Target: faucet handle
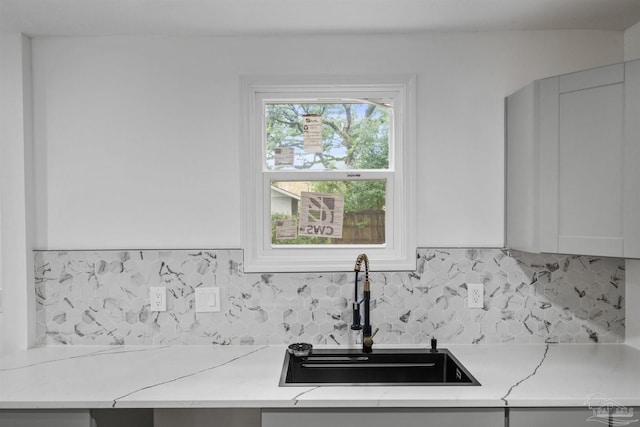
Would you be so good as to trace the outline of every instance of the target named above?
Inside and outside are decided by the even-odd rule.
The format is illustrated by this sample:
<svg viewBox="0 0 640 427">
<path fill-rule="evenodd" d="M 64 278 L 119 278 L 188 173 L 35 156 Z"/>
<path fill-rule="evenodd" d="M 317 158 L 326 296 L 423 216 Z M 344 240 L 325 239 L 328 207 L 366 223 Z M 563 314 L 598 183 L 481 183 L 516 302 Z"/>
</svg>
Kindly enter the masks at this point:
<svg viewBox="0 0 640 427">
<path fill-rule="evenodd" d="M 376 328 L 372 335 L 363 338 L 363 343 L 364 347 L 371 349 L 374 343 L 374 341 L 373 339 L 379 330 L 379 328 Z"/>
</svg>

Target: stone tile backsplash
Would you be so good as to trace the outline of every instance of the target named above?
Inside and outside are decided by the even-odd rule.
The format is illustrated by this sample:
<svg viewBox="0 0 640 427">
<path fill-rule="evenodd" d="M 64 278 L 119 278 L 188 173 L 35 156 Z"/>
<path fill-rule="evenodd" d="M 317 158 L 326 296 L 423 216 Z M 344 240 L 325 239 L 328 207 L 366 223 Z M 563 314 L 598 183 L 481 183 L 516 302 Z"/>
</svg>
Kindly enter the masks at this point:
<svg viewBox="0 0 640 427">
<path fill-rule="evenodd" d="M 359 334 L 351 330 L 354 273 L 314 273 L 244 274 L 242 267 L 242 250 L 145 251 L 39 251 L 35 253 L 36 275 L 37 327 L 39 344 L 283 344 L 297 342 L 338 345 L 355 345 L 360 342 Z M 418 249 L 417 270 L 410 272 L 376 272 L 374 260 L 371 266 L 372 324 L 379 329 L 376 339 L 377 344 L 428 344 L 433 335 L 442 343 L 552 343 L 624 342 L 624 307 L 625 285 L 624 263 L 622 259 L 526 253 L 496 249 Z M 199 287 L 220 287 L 223 310 L 216 313 L 195 313 L 195 290 Z M 485 287 L 485 309 L 466 309 L 467 283 L 483 283 Z M 166 286 L 168 311 L 158 313 L 149 311 L 149 286 Z"/>
</svg>

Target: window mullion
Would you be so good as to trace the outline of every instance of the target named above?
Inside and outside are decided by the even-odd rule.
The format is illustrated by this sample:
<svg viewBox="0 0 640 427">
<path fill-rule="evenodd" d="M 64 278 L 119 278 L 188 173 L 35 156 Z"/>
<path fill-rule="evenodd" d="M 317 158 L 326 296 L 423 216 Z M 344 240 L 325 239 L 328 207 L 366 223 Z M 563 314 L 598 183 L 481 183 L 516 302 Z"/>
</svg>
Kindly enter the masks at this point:
<svg viewBox="0 0 640 427">
<path fill-rule="evenodd" d="M 315 181 L 356 180 L 366 180 L 387 179 L 395 174 L 391 171 L 383 170 L 358 170 L 356 171 L 264 171 L 263 174 L 265 181 Z"/>
</svg>

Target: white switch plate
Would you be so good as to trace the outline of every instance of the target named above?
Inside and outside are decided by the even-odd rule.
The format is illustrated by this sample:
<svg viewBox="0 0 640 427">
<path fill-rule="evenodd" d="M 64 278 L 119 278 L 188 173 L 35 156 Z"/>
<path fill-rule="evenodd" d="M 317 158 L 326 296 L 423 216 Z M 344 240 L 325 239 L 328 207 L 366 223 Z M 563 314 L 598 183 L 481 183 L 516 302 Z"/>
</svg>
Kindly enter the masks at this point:
<svg viewBox="0 0 640 427">
<path fill-rule="evenodd" d="M 166 299 L 166 287 L 149 287 L 150 307 L 150 311 L 155 312 L 163 312 L 167 310 Z"/>
<path fill-rule="evenodd" d="M 467 284 L 468 293 L 467 306 L 469 308 L 484 308 L 484 288 L 483 284 Z"/>
<path fill-rule="evenodd" d="M 220 288 L 216 287 L 206 287 L 202 288 L 195 288 L 195 312 L 219 312 L 221 309 L 220 292 Z"/>
</svg>

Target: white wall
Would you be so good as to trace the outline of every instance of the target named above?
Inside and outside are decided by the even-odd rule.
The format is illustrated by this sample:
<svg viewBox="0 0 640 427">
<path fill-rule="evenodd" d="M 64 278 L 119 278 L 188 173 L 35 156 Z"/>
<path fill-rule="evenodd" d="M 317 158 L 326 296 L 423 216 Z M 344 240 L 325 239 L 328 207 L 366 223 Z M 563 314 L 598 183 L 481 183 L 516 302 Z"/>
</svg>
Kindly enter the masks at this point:
<svg viewBox="0 0 640 427">
<path fill-rule="evenodd" d="M 503 97 L 534 79 L 623 60 L 623 36 L 621 32 L 581 31 L 556 31 L 331 37 L 197 38 L 169 38 L 161 37 L 45 38 L 33 40 L 37 220 L 36 247 L 40 249 L 134 248 L 237 248 L 241 246 L 239 182 L 239 76 L 247 74 L 416 73 L 418 77 L 418 246 L 503 246 L 504 237 Z"/>
<path fill-rule="evenodd" d="M 4 349 L 4 330 L 3 297 L 3 284 L 2 261 L 2 222 L 2 199 L 1 195 L 2 191 L 1 184 L 0 187 L 0 357 L 5 354 Z M 0 158 L 2 155 L 2 145 L 0 142 Z"/>
<path fill-rule="evenodd" d="M 503 97 L 536 78 L 622 61 L 624 36 L 621 32 L 557 31 L 330 37 L 206 38 L 124 37 L 26 39 L 19 35 L 2 35 L 2 132 L 1 229 L 5 319 L 10 319 L 0 333 L 5 351 L 29 346 L 35 321 L 31 248 L 46 249 L 127 248 L 216 248 L 240 246 L 239 199 L 239 75 L 266 73 L 416 73 L 418 77 L 418 242 L 420 246 L 503 246 Z M 31 64 L 33 68 L 34 133 L 35 155 L 31 154 L 30 92 Z M 36 207 L 32 206 L 31 176 L 34 169 Z"/>
<path fill-rule="evenodd" d="M 34 264 L 32 255 L 35 211 L 34 204 L 32 122 L 31 41 L 19 34 L 3 34 L 0 38 L 0 140 L 0 237 L 2 273 L 2 314 L 0 320 L 0 354 L 27 347 L 35 341 L 35 301 Z"/>
<path fill-rule="evenodd" d="M 640 349 L 640 310 L 636 307 L 640 302 L 640 260 L 626 260 L 626 278 L 625 313 L 626 317 L 625 328 L 625 340 L 627 344 Z M 624 52 L 625 60 L 633 60 L 640 59 L 640 22 L 625 31 L 624 40 Z"/>
<path fill-rule="evenodd" d="M 627 29 L 624 34 L 624 56 L 626 61 L 640 59 L 640 22 Z"/>
</svg>

